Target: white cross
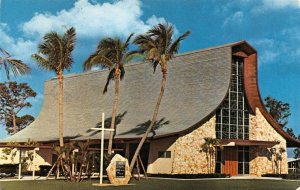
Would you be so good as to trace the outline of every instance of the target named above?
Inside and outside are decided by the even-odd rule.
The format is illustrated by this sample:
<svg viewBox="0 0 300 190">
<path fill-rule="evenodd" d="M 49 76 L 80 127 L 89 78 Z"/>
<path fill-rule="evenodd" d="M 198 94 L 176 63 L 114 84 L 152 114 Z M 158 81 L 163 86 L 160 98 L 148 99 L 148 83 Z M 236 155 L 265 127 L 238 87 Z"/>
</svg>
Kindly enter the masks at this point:
<svg viewBox="0 0 300 190">
<path fill-rule="evenodd" d="M 101 149 L 100 149 L 101 151 L 100 160 L 101 158 L 100 163 L 100 184 L 104 183 L 103 182 L 103 162 L 104 146 L 104 132 L 107 131 L 114 131 L 114 129 L 108 129 L 104 128 L 104 123 L 105 115 L 103 111 L 102 116 L 102 123 L 101 128 L 90 128 L 93 130 L 101 131 Z"/>
</svg>

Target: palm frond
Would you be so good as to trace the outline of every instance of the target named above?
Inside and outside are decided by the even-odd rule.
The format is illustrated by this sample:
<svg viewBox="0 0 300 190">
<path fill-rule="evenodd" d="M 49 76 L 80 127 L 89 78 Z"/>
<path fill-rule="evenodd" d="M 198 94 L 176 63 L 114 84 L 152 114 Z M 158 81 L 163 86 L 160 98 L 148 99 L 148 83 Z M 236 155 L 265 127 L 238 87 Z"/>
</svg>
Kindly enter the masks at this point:
<svg viewBox="0 0 300 190">
<path fill-rule="evenodd" d="M 127 63 L 133 60 L 133 59 L 140 58 L 144 58 L 144 51 L 140 50 L 135 50 L 137 51 L 133 51 L 127 52 L 124 56 L 124 62 Z"/>
<path fill-rule="evenodd" d="M 13 72 L 14 75 L 16 76 L 28 74 L 30 72 L 30 68 L 24 63 L 21 60 L 10 58 L 6 60 L 11 66 L 11 68 Z"/>
<path fill-rule="evenodd" d="M 125 70 L 123 65 L 120 65 L 119 70 L 120 68 L 120 78 L 122 81 L 125 75 Z"/>
<path fill-rule="evenodd" d="M 9 69 L 10 71 L 9 65 L 5 62 L 3 63 L 6 74 L 8 80 L 10 80 L 10 74 Z"/>
<path fill-rule="evenodd" d="M 128 46 L 130 41 L 134 34 L 135 33 L 131 33 L 125 42 L 124 45 L 125 46 L 127 47 Z"/>
<path fill-rule="evenodd" d="M 38 66 L 42 69 L 48 71 L 54 71 L 55 73 L 59 72 L 56 70 L 56 67 L 52 67 L 54 66 L 45 58 L 38 54 L 32 54 L 31 58 L 32 56 L 32 60 L 33 59 L 36 61 Z"/>
<path fill-rule="evenodd" d="M 153 73 L 155 73 L 157 66 L 159 63 L 159 61 L 153 61 L 152 60 L 153 70 L 154 68 Z"/>
<path fill-rule="evenodd" d="M 107 79 L 103 92 L 104 95 L 107 91 L 110 80 L 113 80 L 114 78 L 115 68 L 111 69 L 107 78 Z"/>
<path fill-rule="evenodd" d="M 73 59 L 71 54 L 74 49 L 76 41 L 76 33 L 74 28 L 72 27 L 66 31 L 64 35 L 59 35 L 58 33 L 54 32 L 50 32 L 44 35 L 43 40 L 43 42 L 38 45 L 38 53 L 32 55 L 32 58 L 36 61 L 39 66 L 40 67 L 46 70 L 51 70 L 55 72 L 56 74 L 60 71 L 62 71 L 66 69 L 70 69 L 72 64 L 73 64 Z"/>
<path fill-rule="evenodd" d="M 84 70 L 87 71 L 85 70 L 89 70 L 94 66 L 102 66 L 102 67 L 111 69 L 113 66 L 114 65 L 112 61 L 111 63 L 111 60 L 104 56 L 99 53 L 98 55 L 97 51 L 95 54 L 90 55 L 86 61 L 84 63 Z"/>
<path fill-rule="evenodd" d="M 63 50 L 64 51 L 63 56 L 63 62 L 64 64 L 62 65 L 64 69 L 69 69 L 73 63 L 73 59 L 71 55 L 71 53 L 74 49 L 76 41 L 76 33 L 75 28 L 71 27 L 72 28 L 68 29 L 62 38 L 63 46 L 64 47 Z"/>
<path fill-rule="evenodd" d="M 170 47 L 169 52 L 168 50 L 168 54 L 169 58 L 173 58 L 173 57 L 176 52 L 177 54 L 180 46 L 180 42 L 186 38 L 186 37 L 190 35 L 190 31 L 186 31 L 186 32 L 175 40 Z"/>
<path fill-rule="evenodd" d="M 10 54 L 5 50 L 1 48 L 0 47 L 0 52 L 4 55 L 0 57 L 0 70 L 2 65 L 3 66 L 5 70 L 6 74 L 8 80 L 10 80 L 10 71 L 12 72 L 14 76 L 24 75 L 29 73 L 30 72 L 30 68 L 24 63 L 20 60 L 12 58 Z"/>
</svg>

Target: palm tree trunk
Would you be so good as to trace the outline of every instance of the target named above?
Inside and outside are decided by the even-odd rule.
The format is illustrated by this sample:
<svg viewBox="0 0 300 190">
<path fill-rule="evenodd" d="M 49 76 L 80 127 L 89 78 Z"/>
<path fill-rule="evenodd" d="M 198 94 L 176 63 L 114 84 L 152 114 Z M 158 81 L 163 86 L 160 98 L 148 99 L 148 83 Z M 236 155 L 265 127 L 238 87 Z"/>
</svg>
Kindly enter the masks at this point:
<svg viewBox="0 0 300 190">
<path fill-rule="evenodd" d="M 162 98 L 163 98 L 164 93 L 166 84 L 167 74 L 167 66 L 166 62 L 163 64 L 165 68 L 162 68 L 162 78 L 161 89 L 157 102 L 153 115 L 151 122 L 143 136 L 136 150 L 131 162 L 130 167 L 130 172 L 132 172 L 134 166 L 136 161 L 137 161 L 138 156 L 141 149 L 148 136 L 148 135 L 151 131 L 153 127 L 157 117 L 158 113 Z"/>
<path fill-rule="evenodd" d="M 115 72 L 115 92 L 114 103 L 112 113 L 112 117 L 111 124 L 110 128 L 115 130 L 115 131 L 112 131 L 109 134 L 109 138 L 108 151 L 108 155 L 111 155 L 112 153 L 112 146 L 115 132 L 116 132 L 116 126 L 115 124 L 117 108 L 118 108 L 119 91 L 119 68 L 117 65 Z"/>
<path fill-rule="evenodd" d="M 13 126 L 13 134 L 16 134 L 17 132 L 16 118 L 16 116 L 14 112 L 12 112 L 12 116 Z"/>
<path fill-rule="evenodd" d="M 210 149 L 209 156 L 209 174 L 211 173 L 211 169 L 212 165 L 211 167 L 212 163 L 212 153 Z"/>
<path fill-rule="evenodd" d="M 59 83 L 59 141 L 60 147 L 63 147 L 64 146 L 63 137 L 63 72 L 61 71 L 60 70 L 58 75 Z"/>
</svg>

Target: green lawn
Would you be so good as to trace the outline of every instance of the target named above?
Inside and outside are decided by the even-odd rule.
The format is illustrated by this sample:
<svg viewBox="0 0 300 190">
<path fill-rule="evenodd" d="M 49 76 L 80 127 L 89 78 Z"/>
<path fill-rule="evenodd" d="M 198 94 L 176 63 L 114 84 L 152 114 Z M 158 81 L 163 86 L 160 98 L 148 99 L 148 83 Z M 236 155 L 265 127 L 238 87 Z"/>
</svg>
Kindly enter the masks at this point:
<svg viewBox="0 0 300 190">
<path fill-rule="evenodd" d="M 179 180 L 155 179 L 143 179 L 145 180 L 137 181 L 133 180 L 132 183 L 137 184 L 133 186 L 107 187 L 100 187 L 92 186 L 92 183 L 96 183 L 99 181 L 86 181 L 79 183 L 74 183 L 66 182 L 62 180 L 35 181 L 9 182 L 0 182 L 0 190 L 91 190 L 102 189 L 106 190 L 113 189 L 117 190 L 122 189 L 127 190 L 151 190 L 155 189 L 162 190 L 201 190 L 263 190 L 296 190 L 300 185 L 300 181 L 271 180 L 254 179 L 250 180 L 234 179 L 202 180 L 189 180 L 185 181 Z"/>
</svg>

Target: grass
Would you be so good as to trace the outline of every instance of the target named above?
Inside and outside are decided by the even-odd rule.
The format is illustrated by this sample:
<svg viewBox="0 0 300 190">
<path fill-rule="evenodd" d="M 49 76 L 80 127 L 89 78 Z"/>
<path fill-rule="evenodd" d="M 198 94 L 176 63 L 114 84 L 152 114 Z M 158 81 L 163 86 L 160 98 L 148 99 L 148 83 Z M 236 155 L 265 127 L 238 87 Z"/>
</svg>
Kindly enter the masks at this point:
<svg viewBox="0 0 300 190">
<path fill-rule="evenodd" d="M 296 190 L 300 185 L 300 181 L 275 180 L 259 179 L 228 179 L 206 180 L 179 180 L 157 179 L 144 179 L 140 181 L 132 180 L 131 184 L 132 183 L 137 184 L 133 186 L 105 187 L 100 187 L 92 186 L 93 183 L 99 183 L 95 180 L 91 181 L 88 180 L 80 183 L 76 183 L 66 182 L 62 180 L 33 181 L 20 181 L 0 182 L 0 190 L 70 190 L 100 190 L 98 189 L 108 190 L 112 189 L 119 190 L 150 190 L 154 189 L 165 190 L 183 190 L 187 189 L 198 190 L 198 189 L 205 190 L 247 190 Z"/>
</svg>

